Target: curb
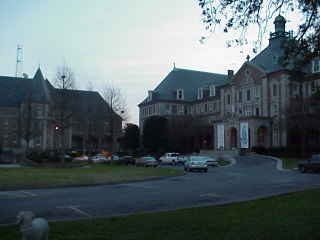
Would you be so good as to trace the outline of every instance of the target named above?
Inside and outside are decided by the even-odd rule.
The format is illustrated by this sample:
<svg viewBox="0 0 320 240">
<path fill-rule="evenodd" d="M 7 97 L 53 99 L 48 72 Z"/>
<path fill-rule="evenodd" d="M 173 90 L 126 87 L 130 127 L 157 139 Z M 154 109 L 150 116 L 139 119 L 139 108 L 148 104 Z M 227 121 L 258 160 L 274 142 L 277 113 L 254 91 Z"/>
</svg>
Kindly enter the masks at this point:
<svg viewBox="0 0 320 240">
<path fill-rule="evenodd" d="M 167 176 L 151 177 L 143 179 L 137 180 L 132 180 L 117 182 L 102 183 L 92 184 L 75 184 L 60 186 L 51 186 L 45 187 L 31 188 L 27 188 L 7 189 L 1 189 L 0 187 L 0 191 L 14 191 L 27 190 L 31 190 L 58 189 L 68 188 L 83 187 L 94 187 L 108 185 L 113 185 L 122 184 L 133 183 L 144 182 L 154 180 L 159 180 L 168 179 L 172 178 L 179 177 L 186 175 L 186 173 L 185 172 L 181 172 L 183 173 L 177 175 L 171 176 Z"/>
<path fill-rule="evenodd" d="M 286 172 L 291 171 L 289 172 L 293 171 L 293 169 L 291 170 L 292 169 L 287 169 L 283 168 L 283 161 L 280 159 L 276 157 L 266 155 L 258 154 L 255 154 L 257 153 L 251 155 L 255 156 L 253 155 L 261 156 L 267 158 L 269 158 L 276 161 L 276 166 L 277 170 L 282 171 L 288 171 Z"/>
</svg>

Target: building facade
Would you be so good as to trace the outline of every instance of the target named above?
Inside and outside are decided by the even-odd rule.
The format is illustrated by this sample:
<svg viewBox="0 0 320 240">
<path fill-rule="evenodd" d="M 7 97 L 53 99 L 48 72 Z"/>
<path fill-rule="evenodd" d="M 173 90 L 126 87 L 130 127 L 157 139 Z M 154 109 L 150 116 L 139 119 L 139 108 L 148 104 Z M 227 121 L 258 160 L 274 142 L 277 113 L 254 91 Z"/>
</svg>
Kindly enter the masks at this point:
<svg viewBox="0 0 320 240">
<path fill-rule="evenodd" d="M 284 54 L 283 43 L 292 37 L 285 29 L 286 20 L 280 15 L 274 20 L 275 32 L 270 34 L 269 45 L 255 57 L 247 60 L 235 74 L 232 70 L 228 70 L 228 74 L 224 75 L 187 70 L 174 68 L 166 77 L 153 91 L 149 91 L 148 96 L 139 106 L 140 110 L 139 120 L 141 129 L 145 120 L 149 117 L 155 115 L 168 117 L 175 115 L 193 116 L 198 121 L 204 122 L 209 126 L 207 135 L 211 137 L 209 139 L 204 136 L 197 140 L 200 148 L 223 149 L 251 148 L 255 146 L 272 147 L 286 147 L 289 142 L 286 110 L 294 98 L 299 97 L 306 98 L 315 93 L 320 86 L 320 59 L 316 58 L 299 69 L 294 69 L 292 62 L 284 66 L 280 60 Z M 320 144 L 320 125 L 315 131 L 314 143 Z M 291 77 L 295 75 L 302 77 Z"/>
<path fill-rule="evenodd" d="M 39 68 L 33 78 L 21 78 L 0 76 L 0 146 L 1 150 L 19 152 L 23 151 L 27 148 L 41 150 L 54 150 L 59 148 L 63 144 L 65 149 L 86 150 L 106 150 L 111 151 L 111 147 L 118 149 L 116 139 L 120 136 L 122 129 L 122 120 L 120 116 L 113 112 L 98 92 L 91 91 L 71 90 L 63 90 L 54 88 L 46 78 L 45 80 L 42 73 Z M 57 103 L 62 103 L 66 115 L 63 122 L 59 118 L 62 106 Z"/>
</svg>

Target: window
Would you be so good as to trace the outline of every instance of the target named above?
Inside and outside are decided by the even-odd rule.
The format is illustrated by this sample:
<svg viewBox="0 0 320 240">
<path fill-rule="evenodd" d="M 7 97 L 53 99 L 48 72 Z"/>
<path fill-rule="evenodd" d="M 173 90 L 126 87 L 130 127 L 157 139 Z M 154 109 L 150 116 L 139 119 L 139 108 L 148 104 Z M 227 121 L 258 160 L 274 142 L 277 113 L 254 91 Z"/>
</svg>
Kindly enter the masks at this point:
<svg viewBox="0 0 320 240">
<path fill-rule="evenodd" d="M 177 95 L 176 96 L 177 100 L 184 100 L 184 90 L 182 89 L 177 89 L 177 94 L 176 92 Z"/>
<path fill-rule="evenodd" d="M 210 102 L 208 106 L 208 110 L 209 112 L 213 112 L 213 102 Z"/>
<path fill-rule="evenodd" d="M 203 97 L 203 88 L 198 88 L 198 99 L 202 99 Z"/>
<path fill-rule="evenodd" d="M 216 96 L 216 89 L 214 85 L 210 85 L 210 89 L 209 87 L 210 91 L 210 96 Z"/>
<path fill-rule="evenodd" d="M 277 86 L 275 83 L 273 86 L 273 96 L 277 96 Z"/>
<path fill-rule="evenodd" d="M 242 101 L 242 91 L 240 89 L 239 94 L 239 103 L 243 102 Z"/>
<path fill-rule="evenodd" d="M 259 87 L 255 87 L 254 89 L 255 93 L 255 97 L 257 98 L 260 97 L 260 88 Z"/>
<path fill-rule="evenodd" d="M 313 60 L 312 63 L 312 72 L 315 73 L 320 72 L 320 59 L 316 59 L 318 60 Z"/>
<path fill-rule="evenodd" d="M 208 112 L 208 104 L 206 104 L 208 103 L 204 104 L 204 112 Z"/>
<path fill-rule="evenodd" d="M 173 114 L 177 114 L 177 105 L 172 105 L 172 112 Z"/>
<path fill-rule="evenodd" d="M 256 108 L 256 114 L 254 115 L 259 116 L 260 115 L 259 108 Z"/>
<path fill-rule="evenodd" d="M 315 81 L 312 81 L 311 84 L 311 91 L 314 92 L 316 91 L 316 88 Z"/>
<path fill-rule="evenodd" d="M 251 93 L 249 88 L 246 93 L 247 97 L 247 101 L 250 101 L 251 99 Z"/>
<path fill-rule="evenodd" d="M 227 96 L 227 104 L 230 105 L 231 103 L 231 95 L 229 93 Z"/>
</svg>

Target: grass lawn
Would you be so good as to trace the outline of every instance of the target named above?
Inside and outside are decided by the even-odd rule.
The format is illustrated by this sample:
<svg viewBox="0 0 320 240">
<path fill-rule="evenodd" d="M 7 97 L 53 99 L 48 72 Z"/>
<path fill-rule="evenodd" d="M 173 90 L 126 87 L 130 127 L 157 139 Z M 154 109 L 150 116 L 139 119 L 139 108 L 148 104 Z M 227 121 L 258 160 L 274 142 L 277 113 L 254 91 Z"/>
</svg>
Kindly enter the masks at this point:
<svg viewBox="0 0 320 240">
<path fill-rule="evenodd" d="M 60 240 L 93 240 L 97 239 L 132 240 L 150 239 L 155 240 L 198 240 L 210 239 L 221 240 L 227 240 L 231 239 L 244 240 L 273 240 L 277 239 L 286 240 L 299 240 L 304 239 L 313 240 L 320 239 L 319 222 L 320 224 L 320 190 L 309 190 L 307 191 L 258 200 L 222 206 L 204 207 L 195 208 L 172 211 L 167 212 L 138 214 L 126 216 L 92 220 L 84 220 L 65 222 L 51 222 L 49 239 Z M 0 232 L 1 240 L 19 239 L 20 234 L 17 226 L 9 226 L 7 227 L 0 227 Z"/>
<path fill-rule="evenodd" d="M 301 162 L 301 159 L 295 158 L 290 158 L 282 157 L 281 159 L 283 162 L 283 168 L 288 169 L 293 169 L 298 167 L 297 164 L 300 160 Z"/>
<path fill-rule="evenodd" d="M 130 166 L 121 166 L 111 165 L 95 164 L 88 168 L 8 168 L 10 169 L 0 168 L 0 190 L 31 188 L 54 187 L 70 185 L 84 185 L 121 182 L 135 180 L 140 180 L 153 177 L 172 176 L 184 173 L 178 170 L 161 168 L 149 168 Z"/>
</svg>

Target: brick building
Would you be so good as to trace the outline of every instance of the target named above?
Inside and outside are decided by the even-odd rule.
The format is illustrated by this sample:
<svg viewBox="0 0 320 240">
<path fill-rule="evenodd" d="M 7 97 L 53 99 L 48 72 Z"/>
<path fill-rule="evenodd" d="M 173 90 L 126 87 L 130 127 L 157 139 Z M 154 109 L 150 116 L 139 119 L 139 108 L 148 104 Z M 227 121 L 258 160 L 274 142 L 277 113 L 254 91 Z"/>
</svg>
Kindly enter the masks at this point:
<svg viewBox="0 0 320 240">
<path fill-rule="evenodd" d="M 292 63 L 284 66 L 279 59 L 285 54 L 282 43 L 291 37 L 285 28 L 286 20 L 280 15 L 274 20 L 275 32 L 270 34 L 269 45 L 252 59 L 247 59 L 236 73 L 231 70 L 225 75 L 174 68 L 154 90 L 148 92 L 148 97 L 140 105 L 139 122 L 142 130 L 144 121 L 151 116 L 157 115 L 169 118 L 175 116 L 193 116 L 197 121 L 202 122 L 209 126 L 206 134 L 197 137 L 196 141 L 199 148 L 219 149 L 250 148 L 254 146 L 273 147 L 286 147 L 292 140 L 288 133 L 289 129 L 287 122 L 286 110 L 293 100 L 298 97 L 307 98 L 316 92 L 320 85 L 320 59 L 316 58 L 299 69 L 294 68 Z M 320 145 L 320 125 L 313 130 L 312 144 Z M 299 78 L 291 76 L 300 76 Z"/>
<path fill-rule="evenodd" d="M 23 78 L 0 76 L 0 148 L 5 151 L 7 150 L 19 152 L 25 150 L 28 144 L 31 149 L 48 150 L 55 149 L 64 143 L 66 149 L 89 150 L 107 150 L 111 151 L 111 146 L 118 150 L 116 138 L 121 135 L 122 124 L 122 120 L 120 116 L 113 112 L 98 92 L 91 91 L 69 90 L 63 90 L 54 88 L 46 78 L 45 80 L 42 73 L 39 68 L 33 78 Z M 64 92 L 63 104 L 70 116 L 65 127 L 63 136 L 61 136 L 61 128 L 57 119 L 57 102 L 61 100 L 61 92 Z M 114 144 L 111 144 L 112 140 L 112 135 Z"/>
</svg>

